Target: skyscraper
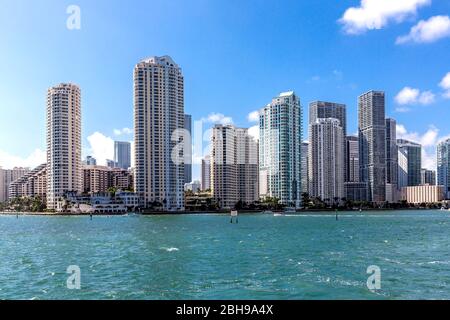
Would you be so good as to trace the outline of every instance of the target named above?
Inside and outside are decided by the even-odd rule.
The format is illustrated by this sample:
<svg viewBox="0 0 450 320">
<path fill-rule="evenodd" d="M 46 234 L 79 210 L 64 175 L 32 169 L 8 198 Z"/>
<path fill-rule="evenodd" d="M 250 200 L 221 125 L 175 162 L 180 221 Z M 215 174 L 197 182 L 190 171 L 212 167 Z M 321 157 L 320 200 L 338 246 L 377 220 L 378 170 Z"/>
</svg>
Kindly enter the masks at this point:
<svg viewBox="0 0 450 320">
<path fill-rule="evenodd" d="M 345 150 L 346 154 L 346 160 L 345 162 L 347 166 L 346 171 L 347 176 L 345 180 L 347 182 L 359 182 L 359 169 L 360 171 L 359 164 L 359 141 L 358 137 L 354 136 L 346 136 L 346 146 Z"/>
<path fill-rule="evenodd" d="M 310 103 L 309 114 L 309 124 L 316 124 L 318 118 L 319 119 L 334 118 L 339 120 L 339 125 L 342 127 L 345 138 L 347 132 L 346 127 L 347 123 L 346 116 L 346 105 L 332 102 L 317 101 Z"/>
<path fill-rule="evenodd" d="M 450 139 L 440 142 L 437 147 L 437 184 L 444 187 L 445 198 L 448 199 L 450 198 Z"/>
<path fill-rule="evenodd" d="M 185 160 L 184 169 L 184 177 L 185 183 L 189 183 L 192 182 L 192 116 L 185 113 L 184 118 L 184 130 L 185 128 L 187 135 L 188 133 L 187 138 L 185 142 L 186 143 L 184 151 Z"/>
<path fill-rule="evenodd" d="M 397 142 L 398 147 L 402 154 L 406 155 L 407 161 L 407 186 L 419 186 L 421 183 L 421 171 L 422 167 L 421 162 L 421 151 L 422 149 L 420 144 L 416 143 L 403 139 L 398 139 Z"/>
<path fill-rule="evenodd" d="M 258 167 L 258 144 L 248 133 L 248 129 L 238 128 L 231 125 L 216 125 L 213 129 L 211 149 L 211 190 L 213 196 L 222 208 L 234 208 L 236 204 L 240 201 L 244 203 L 251 204 L 259 199 L 258 180 L 259 176 Z"/>
<path fill-rule="evenodd" d="M 129 142 L 115 141 L 114 144 L 114 161 L 117 168 L 125 169 L 129 169 L 131 166 L 131 143 Z"/>
<path fill-rule="evenodd" d="M 211 165 L 210 158 L 209 154 L 202 159 L 201 170 L 201 186 L 202 190 L 208 190 L 212 187 L 210 187 L 211 173 L 210 175 L 211 169 Z"/>
<path fill-rule="evenodd" d="M 309 189 L 311 197 L 317 197 L 329 204 L 337 204 L 345 197 L 344 190 L 344 139 L 343 130 L 338 119 L 332 118 L 318 118 L 316 122 L 309 125 L 310 148 L 309 157 L 309 179 L 310 185 Z"/>
<path fill-rule="evenodd" d="M 386 121 L 386 201 L 391 202 L 397 202 L 398 198 L 398 149 L 396 135 L 396 121 L 391 118 L 387 118 Z"/>
<path fill-rule="evenodd" d="M 57 206 L 58 200 L 68 192 L 82 192 L 82 171 L 81 148 L 81 92 L 79 87 L 74 84 L 60 84 L 49 89 L 47 95 L 47 209 L 57 210 Z"/>
<path fill-rule="evenodd" d="M 361 95 L 358 100 L 359 127 L 360 177 L 361 182 L 367 182 L 368 190 L 368 200 L 377 203 L 383 203 L 386 199 L 386 134 L 385 111 L 385 93 L 380 91 L 370 91 Z"/>
<path fill-rule="evenodd" d="M 260 111 L 260 150 L 259 154 L 260 176 L 260 195 L 264 197 L 274 197 L 279 199 L 282 204 L 290 206 L 300 207 L 301 203 L 301 154 L 302 132 L 302 113 L 299 97 L 292 91 L 290 92 L 282 93 L 269 104 Z"/>
<path fill-rule="evenodd" d="M 334 118 L 339 120 L 339 125 L 343 128 L 344 140 L 347 135 L 346 105 L 338 103 L 321 101 L 315 101 L 310 103 L 309 110 L 309 124 L 315 124 L 318 118 L 319 119 Z M 346 179 L 348 175 L 346 171 L 347 171 L 348 164 L 344 161 L 344 179 Z M 346 149 L 345 140 L 344 143 L 344 153 L 347 153 Z M 346 158 L 343 160 L 346 161 Z"/>
<path fill-rule="evenodd" d="M 301 146 L 301 171 L 302 169 L 301 176 L 301 180 L 302 194 L 304 193 L 309 194 L 309 180 L 308 176 L 309 172 L 308 173 L 309 161 L 309 142 L 303 142 Z"/>
<path fill-rule="evenodd" d="M 184 80 L 181 69 L 168 55 L 161 57 L 152 57 L 139 62 L 134 69 L 134 111 L 135 133 L 135 191 L 143 196 L 146 207 L 161 207 L 168 211 L 184 210 L 184 143 L 183 139 L 184 125 Z"/>
</svg>

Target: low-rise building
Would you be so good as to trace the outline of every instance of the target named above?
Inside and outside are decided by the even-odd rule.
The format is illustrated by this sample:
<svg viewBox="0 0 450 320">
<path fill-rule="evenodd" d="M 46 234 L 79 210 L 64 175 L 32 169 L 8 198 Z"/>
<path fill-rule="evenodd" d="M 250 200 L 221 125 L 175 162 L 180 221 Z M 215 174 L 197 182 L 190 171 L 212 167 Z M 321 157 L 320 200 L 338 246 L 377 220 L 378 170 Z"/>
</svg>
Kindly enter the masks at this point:
<svg viewBox="0 0 450 320">
<path fill-rule="evenodd" d="M 83 167 L 83 192 L 91 194 L 106 192 L 111 188 L 114 188 L 124 190 L 132 190 L 133 186 L 133 176 L 131 171 L 125 169 L 117 168 L 112 168 L 104 166 L 93 166 L 87 165 Z"/>
<path fill-rule="evenodd" d="M 417 186 L 405 187 L 402 190 L 402 199 L 408 203 L 412 204 L 433 203 L 438 203 L 444 200 L 444 189 L 442 186 L 425 185 L 421 186 Z"/>
</svg>

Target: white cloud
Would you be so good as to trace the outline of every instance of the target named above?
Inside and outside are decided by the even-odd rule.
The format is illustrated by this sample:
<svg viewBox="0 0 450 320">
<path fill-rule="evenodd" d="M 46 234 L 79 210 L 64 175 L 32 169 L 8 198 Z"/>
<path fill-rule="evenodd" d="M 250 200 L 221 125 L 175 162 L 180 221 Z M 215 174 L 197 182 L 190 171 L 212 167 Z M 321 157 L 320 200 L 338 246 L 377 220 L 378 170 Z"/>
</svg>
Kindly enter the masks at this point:
<svg viewBox="0 0 450 320">
<path fill-rule="evenodd" d="M 447 16 L 441 16 L 433 16 L 427 20 L 422 20 L 416 25 L 411 29 L 409 34 L 404 36 L 398 37 L 396 41 L 397 44 L 402 44 L 410 42 L 419 43 L 429 43 L 434 42 L 443 38 L 450 37 L 450 18 Z"/>
<path fill-rule="evenodd" d="M 23 167 L 32 169 L 42 164 L 46 163 L 46 152 L 39 149 L 35 149 L 30 155 L 25 158 L 19 156 L 13 155 L 5 151 L 0 150 L 0 166 L 4 169 L 11 169 L 15 167 Z"/>
<path fill-rule="evenodd" d="M 229 124 L 233 124 L 233 119 L 220 113 L 210 113 L 206 118 L 202 118 L 203 123 L 204 122 L 216 124 L 225 124 L 223 125 Z"/>
<path fill-rule="evenodd" d="M 260 118 L 260 112 L 258 111 L 254 111 L 250 113 L 249 114 L 247 118 L 249 122 L 259 122 Z"/>
<path fill-rule="evenodd" d="M 347 9 L 343 16 L 339 21 L 343 26 L 344 31 L 348 34 L 360 34 L 366 32 L 367 30 L 380 29 L 392 22 L 400 23 L 409 17 L 416 15 L 418 8 L 431 4 L 431 0 L 361 0 L 360 6 Z"/>
<path fill-rule="evenodd" d="M 442 95 L 446 98 L 450 99 L 450 72 L 448 72 L 444 77 L 440 83 L 440 87 L 445 90 L 444 94 Z"/>
<path fill-rule="evenodd" d="M 259 125 L 255 125 L 257 126 L 253 126 L 248 129 L 248 131 L 249 135 L 253 137 L 255 140 L 259 141 L 260 135 L 260 130 Z"/>
<path fill-rule="evenodd" d="M 397 127 L 397 138 L 404 139 L 421 144 L 422 146 L 422 167 L 435 170 L 436 168 L 436 144 L 443 138 L 439 138 L 439 131 L 435 126 L 430 126 L 428 130 L 424 134 L 420 134 L 416 132 L 408 132 L 404 125 L 398 124 Z"/>
<path fill-rule="evenodd" d="M 98 132 L 95 132 L 87 138 L 90 145 L 88 151 L 89 155 L 93 156 L 97 161 L 97 165 L 106 165 L 106 160 L 112 160 L 114 156 L 114 141 L 113 139 L 102 134 Z"/>
<path fill-rule="evenodd" d="M 129 128 L 124 128 L 122 129 L 114 129 L 114 135 L 118 136 L 125 135 L 131 135 L 133 132 L 133 130 Z"/>
<path fill-rule="evenodd" d="M 435 95 L 430 91 L 426 91 L 422 92 L 418 89 L 413 88 L 409 87 L 405 87 L 396 95 L 395 99 L 396 103 L 403 106 L 406 105 L 420 104 L 425 105 L 429 105 L 435 101 Z M 410 110 L 407 108 L 397 108 L 397 111 L 406 110 Z"/>
</svg>

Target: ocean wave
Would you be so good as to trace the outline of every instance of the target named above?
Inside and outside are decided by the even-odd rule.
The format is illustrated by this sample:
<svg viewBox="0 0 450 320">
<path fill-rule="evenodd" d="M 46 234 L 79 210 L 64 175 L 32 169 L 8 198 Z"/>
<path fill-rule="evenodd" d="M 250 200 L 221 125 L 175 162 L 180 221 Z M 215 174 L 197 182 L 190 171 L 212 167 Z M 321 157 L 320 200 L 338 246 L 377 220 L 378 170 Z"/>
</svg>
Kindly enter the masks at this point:
<svg viewBox="0 0 450 320">
<path fill-rule="evenodd" d="M 168 247 L 163 247 L 159 249 L 169 252 L 174 252 L 179 251 L 179 248 L 174 247 L 166 248 Z"/>
</svg>

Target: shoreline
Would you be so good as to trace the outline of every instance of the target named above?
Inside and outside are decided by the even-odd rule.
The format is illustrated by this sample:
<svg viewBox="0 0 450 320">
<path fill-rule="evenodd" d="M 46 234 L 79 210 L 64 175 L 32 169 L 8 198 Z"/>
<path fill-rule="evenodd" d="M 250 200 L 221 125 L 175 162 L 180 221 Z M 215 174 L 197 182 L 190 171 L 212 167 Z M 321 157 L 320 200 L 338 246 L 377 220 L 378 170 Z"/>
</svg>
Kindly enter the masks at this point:
<svg viewBox="0 0 450 320">
<path fill-rule="evenodd" d="M 115 213 L 61 213 L 39 212 L 0 212 L 0 216 L 35 216 L 58 217 L 93 217 L 98 216 L 102 217 L 138 215 L 143 216 L 154 216 L 169 215 L 173 216 L 182 215 L 210 215 L 212 214 L 217 215 L 230 216 L 230 211 L 192 211 L 172 212 L 156 211 L 154 212 L 145 212 L 141 213 L 137 212 Z M 304 215 L 322 213 L 332 213 L 353 212 L 357 213 L 361 211 L 353 209 L 335 211 L 335 209 L 309 209 L 307 210 L 302 210 L 294 212 L 287 212 L 284 214 L 293 214 Z M 409 208 L 391 209 L 379 208 L 375 209 L 371 208 L 369 209 L 364 209 L 360 212 L 387 211 L 429 211 L 433 210 L 440 211 L 439 209 L 431 208 Z M 239 211 L 239 215 L 271 214 L 260 210 L 256 211 L 247 210 Z M 279 211 L 273 210 L 272 213 L 283 213 L 283 211 Z"/>
</svg>

